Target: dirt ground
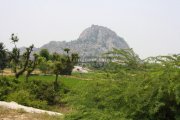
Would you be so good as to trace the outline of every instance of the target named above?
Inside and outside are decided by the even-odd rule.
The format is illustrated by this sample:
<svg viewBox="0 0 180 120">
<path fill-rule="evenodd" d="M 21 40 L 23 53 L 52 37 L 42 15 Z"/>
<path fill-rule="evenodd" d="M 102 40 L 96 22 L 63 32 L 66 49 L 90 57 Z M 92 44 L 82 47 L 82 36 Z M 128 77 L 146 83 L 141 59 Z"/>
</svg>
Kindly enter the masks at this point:
<svg viewBox="0 0 180 120">
<path fill-rule="evenodd" d="M 6 69 L 4 70 L 3 70 L 3 75 L 6 76 L 14 76 L 14 74 L 11 69 Z M 40 70 L 34 70 L 32 74 L 41 74 Z M 0 73 L 1 76 L 2 74 L 2 73 Z"/>
<path fill-rule="evenodd" d="M 6 69 L 4 70 L 3 70 L 3 75 L 6 76 L 11 76 L 15 74 L 10 70 L 12 69 Z M 1 76 L 2 74 L 2 73 L 0 73 Z"/>
</svg>

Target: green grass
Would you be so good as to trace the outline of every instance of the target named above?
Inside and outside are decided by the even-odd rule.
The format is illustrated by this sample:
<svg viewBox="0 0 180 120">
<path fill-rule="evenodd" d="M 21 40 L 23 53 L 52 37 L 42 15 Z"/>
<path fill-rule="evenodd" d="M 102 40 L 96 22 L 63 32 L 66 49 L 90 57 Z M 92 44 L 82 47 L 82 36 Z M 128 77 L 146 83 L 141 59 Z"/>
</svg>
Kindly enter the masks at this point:
<svg viewBox="0 0 180 120">
<path fill-rule="evenodd" d="M 62 82 L 64 85 L 70 88 L 75 89 L 73 88 L 78 88 L 86 85 L 90 83 L 96 82 L 102 80 L 106 80 L 104 79 L 110 80 L 110 78 L 107 78 L 105 71 L 104 73 L 102 72 L 91 72 L 89 73 L 82 74 L 78 73 L 73 73 L 72 76 L 59 76 L 58 81 Z M 31 76 L 30 75 L 29 80 L 40 80 L 47 81 L 51 82 L 55 80 L 55 76 L 53 75 L 49 75 L 45 76 L 39 75 L 40 76 L 36 75 L 38 76 Z M 25 76 L 20 76 L 19 80 L 23 81 L 24 79 L 25 81 Z M 12 76 L 9 78 L 13 78 Z"/>
<path fill-rule="evenodd" d="M 77 88 L 86 84 L 91 81 L 83 80 L 83 78 L 79 78 L 68 76 L 59 76 L 58 81 L 60 81 L 62 83 L 66 86 L 72 88 Z M 50 75 L 48 76 L 32 76 L 28 79 L 31 80 L 38 80 L 47 81 L 51 82 L 54 81 L 55 77 L 56 76 Z M 26 77 L 22 76 L 18 79 L 22 81 L 26 79 L 24 78 Z"/>
<path fill-rule="evenodd" d="M 96 72 L 91 72 L 84 74 L 77 73 L 73 73 L 73 76 L 76 77 L 86 80 L 107 80 L 111 79 L 111 75 L 110 77 L 109 74 L 106 73 L 101 71 L 94 71 Z"/>
<path fill-rule="evenodd" d="M 59 76 L 59 77 L 58 81 L 62 81 L 60 83 L 67 87 L 71 91 L 66 94 L 63 95 L 61 101 L 66 104 L 67 107 L 72 109 L 65 119 L 75 119 L 75 118 L 79 119 L 79 117 L 87 118 L 91 119 L 95 119 L 100 118 L 101 115 L 105 117 L 104 115 L 105 115 L 109 112 L 102 110 L 105 107 L 103 106 L 108 106 L 103 102 L 106 98 L 103 96 L 108 96 L 112 94 L 109 91 L 109 89 L 114 89 L 113 87 L 115 84 L 115 82 L 112 83 L 112 81 L 106 80 L 104 80 L 108 78 L 104 75 L 107 73 L 97 72 L 95 72 L 91 73 L 83 74 L 75 73 L 71 76 Z M 55 77 L 56 76 L 50 75 L 52 76 L 32 76 L 28 79 L 31 80 L 36 80 L 47 81 L 51 82 L 54 81 Z M 26 77 L 22 76 L 19 79 L 20 81 L 24 81 Z M 99 102 L 95 102 L 99 100 L 97 99 L 101 99 L 100 100 Z M 96 115 L 93 118 L 92 114 Z M 83 111 L 85 110 L 86 112 L 84 113 Z M 116 88 L 115 91 L 117 90 Z M 53 111 L 53 106 L 52 109 Z"/>
<path fill-rule="evenodd" d="M 165 114 L 169 114 L 170 117 L 172 115 L 179 118 L 179 100 L 180 96 L 179 92 L 180 88 L 179 81 L 179 71 L 171 71 L 168 75 L 166 70 L 162 69 L 161 71 L 148 71 L 147 73 L 143 71 L 126 71 L 120 71 L 117 73 L 109 73 L 108 77 L 106 72 L 98 71 L 85 74 L 73 73 L 72 76 L 59 76 L 58 80 L 62 91 L 67 88 L 68 92 L 61 92 L 57 94 L 60 96 L 62 104 L 70 110 L 65 113 L 65 120 L 111 120 L 127 120 L 132 119 L 136 120 L 143 119 L 154 119 Z M 55 77 L 53 74 L 48 76 L 31 76 L 28 80 L 37 81 L 35 80 L 45 81 L 50 83 L 47 89 L 52 87 Z M 52 92 L 48 92 L 44 87 L 42 94 L 46 92 L 50 97 Z M 56 105 L 56 107 L 50 109 L 57 111 L 61 106 Z M 18 79 L 21 81 L 25 81 L 25 77 L 23 75 Z M 161 111 L 165 109 L 171 110 L 172 107 L 175 111 Z M 117 80 L 112 79 L 113 74 Z M 171 101 L 177 104 L 169 104 Z M 159 120 L 165 119 L 163 117 L 156 120 Z M 27 94 L 23 93 L 23 95 L 29 95 Z M 33 86 L 29 88 L 34 88 Z"/>
</svg>

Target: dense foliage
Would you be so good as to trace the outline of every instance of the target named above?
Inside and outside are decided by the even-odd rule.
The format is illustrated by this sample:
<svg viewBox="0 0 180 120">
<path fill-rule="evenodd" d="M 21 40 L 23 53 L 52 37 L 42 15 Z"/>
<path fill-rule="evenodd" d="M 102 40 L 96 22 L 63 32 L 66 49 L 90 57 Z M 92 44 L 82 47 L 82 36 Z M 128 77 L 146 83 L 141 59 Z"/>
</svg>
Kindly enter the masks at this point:
<svg viewBox="0 0 180 120">
<path fill-rule="evenodd" d="M 179 70 L 180 56 L 178 55 L 173 55 L 171 56 L 160 56 L 148 59 L 141 64 L 140 63 L 137 69 L 124 65 L 118 63 L 112 63 L 108 66 L 109 70 L 108 73 L 111 73 L 106 77 L 112 80 L 106 81 L 100 79 L 102 78 L 96 78 L 100 80 L 88 84 L 84 87 L 80 88 L 77 93 L 71 92 L 69 96 L 74 96 L 66 99 L 67 101 L 76 108 L 76 112 L 65 117 L 68 119 L 72 119 L 101 120 L 107 120 L 111 119 L 116 120 L 179 120 L 180 118 L 180 91 L 180 68 Z"/>
<path fill-rule="evenodd" d="M 66 88 L 62 83 L 55 92 L 54 88 L 55 86 L 53 81 L 51 80 L 47 81 L 37 80 L 33 79 L 26 82 L 23 80 L 19 81 L 13 78 L 2 77 L 4 78 L 0 78 L 0 100 L 3 101 L 14 101 L 27 106 L 30 106 L 38 108 L 48 109 L 50 105 L 60 105 L 62 104 L 61 100 L 63 95 L 64 94 L 68 92 L 67 86 Z M 20 79 L 24 79 L 24 76 L 23 78 Z"/>
<path fill-rule="evenodd" d="M 0 60 L 1 71 L 8 65 L 4 59 L 8 53 L 9 57 L 9 63 L 15 75 L 14 77 L 7 76 L 9 77 L 0 76 L 0 100 L 5 101 L 15 101 L 21 104 L 38 108 L 47 109 L 54 105 L 60 107 L 65 104 L 72 109 L 71 113 L 66 115 L 64 119 L 71 120 L 145 120 L 180 120 L 180 55 L 175 55 L 150 57 L 142 61 L 132 50 L 119 50 L 115 49 L 106 54 L 110 61 L 99 69 L 87 74 L 77 73 L 72 76 L 62 76 L 65 75 L 71 75 L 73 67 L 78 61 L 78 54 L 72 53 L 70 55 L 70 49 L 66 48 L 63 50 L 67 53 L 63 55 L 55 53 L 51 54 L 46 50 L 42 50 L 39 55 L 35 54 L 33 55 L 33 59 L 30 59 L 33 48 L 33 46 L 28 47 L 23 55 L 20 55 L 20 50 L 15 46 L 19 39 L 12 33 L 11 39 L 14 44 L 14 48 L 11 52 L 7 52 L 2 44 L 0 44 Z M 28 78 L 36 68 L 40 69 L 44 74 L 35 76 L 28 80 Z M 26 71 L 26 77 L 22 76 Z M 48 80 L 44 80 L 49 74 Z M 62 77 L 58 78 L 59 74 Z M 48 74 L 47 76 L 43 75 Z"/>
<path fill-rule="evenodd" d="M 56 76 L 60 74 L 61 75 L 71 75 L 72 71 L 73 68 L 75 64 L 77 64 L 79 56 L 77 55 L 79 54 L 73 53 L 70 55 L 69 54 L 70 49 L 66 48 L 67 49 L 63 49 L 65 50 L 67 54 L 59 54 L 55 52 L 56 53 L 50 54 L 47 49 L 42 49 L 40 52 L 40 57 L 39 59 L 40 63 L 38 67 L 44 74 L 50 74 L 54 73 Z"/>
<path fill-rule="evenodd" d="M 6 67 L 8 61 L 7 60 L 7 53 L 5 49 L 5 47 L 3 43 L 0 43 L 0 72 L 4 73 L 3 72 L 2 70 Z"/>
</svg>

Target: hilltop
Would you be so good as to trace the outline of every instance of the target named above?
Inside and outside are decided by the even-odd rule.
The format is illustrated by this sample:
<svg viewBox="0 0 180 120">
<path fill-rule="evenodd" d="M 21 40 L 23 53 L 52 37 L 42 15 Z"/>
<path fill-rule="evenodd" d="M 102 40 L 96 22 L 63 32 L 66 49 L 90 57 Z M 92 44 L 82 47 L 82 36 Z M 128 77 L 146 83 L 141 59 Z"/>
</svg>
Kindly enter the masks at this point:
<svg viewBox="0 0 180 120">
<path fill-rule="evenodd" d="M 113 31 L 106 27 L 96 25 L 92 25 L 91 27 L 85 29 L 80 35 L 78 39 L 70 41 L 71 42 L 61 41 L 52 41 L 42 46 L 40 49 L 48 49 L 51 53 L 55 52 L 59 53 L 63 53 L 64 48 L 70 48 L 72 52 L 78 53 L 81 57 L 98 56 L 110 50 L 112 50 L 112 48 L 122 49 L 126 49 L 130 47 L 129 46 L 124 39 L 120 37 Z"/>
</svg>

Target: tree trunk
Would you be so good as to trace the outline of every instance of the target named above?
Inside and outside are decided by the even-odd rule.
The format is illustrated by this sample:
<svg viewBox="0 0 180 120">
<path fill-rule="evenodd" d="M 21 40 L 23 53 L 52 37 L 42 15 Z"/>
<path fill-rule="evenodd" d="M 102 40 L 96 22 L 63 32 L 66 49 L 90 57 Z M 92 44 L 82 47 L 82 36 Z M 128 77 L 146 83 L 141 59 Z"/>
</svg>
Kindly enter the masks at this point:
<svg viewBox="0 0 180 120">
<path fill-rule="evenodd" d="M 30 75 L 31 74 L 27 71 L 26 77 L 26 81 L 28 81 L 28 79 Z"/>
<path fill-rule="evenodd" d="M 25 67 L 16 73 L 15 76 L 18 80 L 19 76 L 25 72 L 27 66 L 25 66 Z"/>
<path fill-rule="evenodd" d="M 58 83 L 58 75 L 60 74 L 56 74 L 56 76 L 54 84 L 54 90 L 57 91 L 59 86 Z"/>
<path fill-rule="evenodd" d="M 57 79 L 58 81 L 58 73 L 57 75 L 56 73 L 55 84 L 58 84 Z"/>
</svg>

